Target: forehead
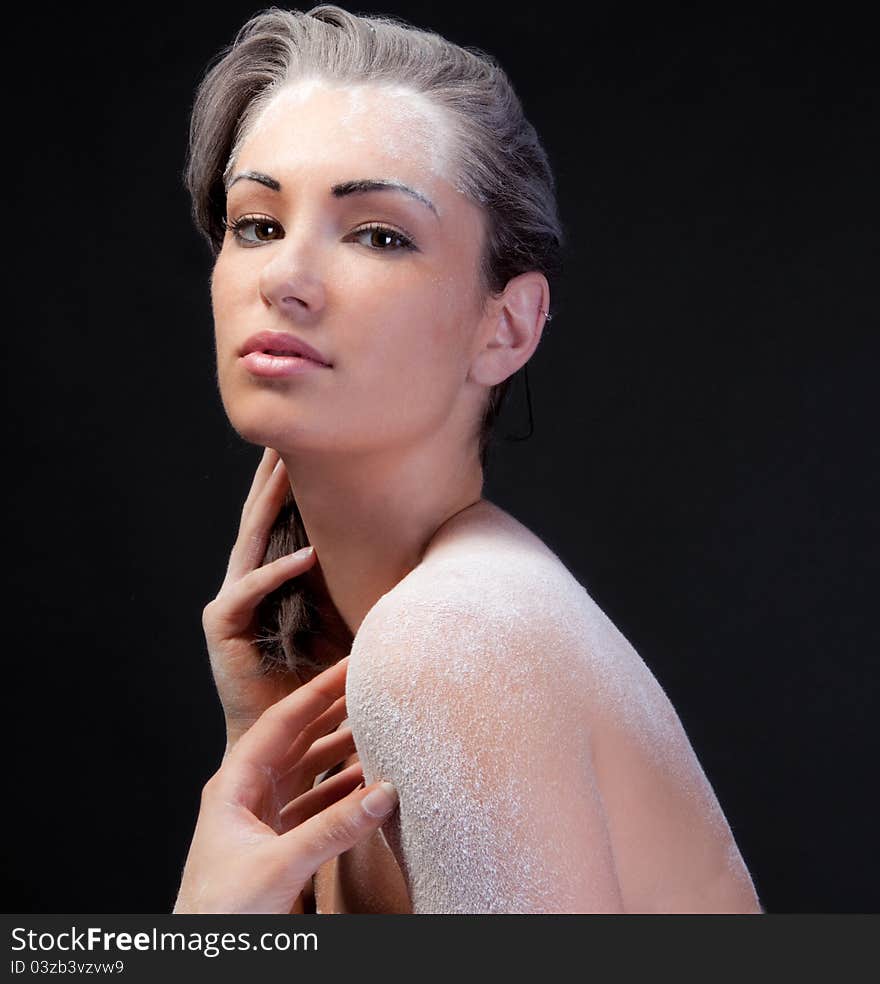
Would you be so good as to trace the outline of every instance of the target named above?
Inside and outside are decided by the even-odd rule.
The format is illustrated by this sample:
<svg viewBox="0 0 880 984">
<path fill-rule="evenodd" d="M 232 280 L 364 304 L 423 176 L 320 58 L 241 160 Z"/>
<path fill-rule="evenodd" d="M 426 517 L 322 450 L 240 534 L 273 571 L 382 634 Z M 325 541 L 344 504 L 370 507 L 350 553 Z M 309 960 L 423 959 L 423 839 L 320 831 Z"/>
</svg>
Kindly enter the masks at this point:
<svg viewBox="0 0 880 984">
<path fill-rule="evenodd" d="M 440 108 L 423 95 L 396 84 L 344 84 L 309 78 L 284 85 L 261 112 L 246 135 L 237 161 L 238 167 L 258 167 L 272 174 L 271 168 L 290 171 L 308 167 L 329 168 L 346 177 L 352 168 L 377 170 L 369 176 L 420 181 L 429 196 L 442 196 L 442 186 L 453 184 L 453 164 L 450 149 L 450 124 Z"/>
</svg>

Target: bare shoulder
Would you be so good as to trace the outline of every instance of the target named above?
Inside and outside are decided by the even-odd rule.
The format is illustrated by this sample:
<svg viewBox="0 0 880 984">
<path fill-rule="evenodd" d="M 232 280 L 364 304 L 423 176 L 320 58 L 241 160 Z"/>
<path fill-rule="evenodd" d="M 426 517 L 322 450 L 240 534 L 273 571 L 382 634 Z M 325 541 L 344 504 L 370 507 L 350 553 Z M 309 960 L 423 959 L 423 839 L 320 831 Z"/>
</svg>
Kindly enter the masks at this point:
<svg viewBox="0 0 880 984">
<path fill-rule="evenodd" d="M 445 800 L 457 801 L 459 784 L 468 781 L 481 797 L 497 771 L 498 790 L 520 781 L 521 799 L 539 813 L 539 801 L 529 797 L 528 774 L 546 776 L 550 763 L 564 763 L 567 776 L 581 775 L 580 794 L 595 786 L 600 792 L 626 904 L 633 911 L 754 911 L 754 891 L 726 819 L 671 702 L 645 661 L 556 554 L 515 520 L 488 512 L 453 530 L 422 564 L 379 600 L 364 619 L 352 648 L 347 687 L 350 720 L 367 781 L 386 775 L 399 785 L 403 805 L 418 801 L 426 818 Z M 510 760 L 520 763 L 528 775 L 500 777 Z M 492 810 L 503 809 L 501 793 Z"/>
<path fill-rule="evenodd" d="M 400 809 L 382 831 L 405 876 L 415 912 L 592 911 L 591 905 L 613 909 L 619 904 L 601 812 L 590 776 L 588 722 L 575 690 L 562 676 L 567 665 L 548 642 L 546 624 L 556 606 L 547 602 L 548 591 L 559 603 L 559 575 L 545 557 L 482 526 L 445 542 L 370 610 L 360 626 L 351 652 L 346 689 L 349 720 L 366 779 L 389 778 L 399 790 Z M 584 884 L 597 898 L 584 899 Z M 583 841 L 593 844 L 592 851 L 581 852 Z"/>
<path fill-rule="evenodd" d="M 473 684 L 491 679 L 496 687 L 520 687 L 536 696 L 575 695 L 584 702 L 612 699 L 621 685 L 632 686 L 643 664 L 633 648 L 557 555 L 533 533 L 508 514 L 493 506 L 451 530 L 412 572 L 375 604 L 360 626 L 352 649 L 349 673 L 354 685 L 365 675 L 382 677 L 384 687 L 392 687 L 396 678 L 411 691 L 415 678 L 442 680 L 450 689 L 473 692 Z M 640 689 L 651 688 L 647 679 Z"/>
</svg>

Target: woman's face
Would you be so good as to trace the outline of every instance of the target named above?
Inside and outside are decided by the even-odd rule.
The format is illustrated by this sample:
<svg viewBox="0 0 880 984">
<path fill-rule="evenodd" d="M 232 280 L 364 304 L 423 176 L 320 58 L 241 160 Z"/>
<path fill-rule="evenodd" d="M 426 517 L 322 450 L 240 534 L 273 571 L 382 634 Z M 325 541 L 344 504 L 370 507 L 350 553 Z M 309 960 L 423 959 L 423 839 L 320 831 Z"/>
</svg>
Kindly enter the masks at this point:
<svg viewBox="0 0 880 984">
<path fill-rule="evenodd" d="M 476 279 L 484 226 L 481 211 L 456 189 L 443 118 L 415 93 L 371 87 L 339 87 L 305 81 L 282 90 L 258 119 L 241 148 L 228 179 L 226 222 L 239 222 L 237 239 L 228 228 L 211 279 L 220 392 L 230 422 L 245 439 L 284 450 L 368 451 L 418 443 L 469 420 L 472 427 L 487 392 L 467 377 L 478 340 L 481 301 Z M 239 354 L 244 343 L 259 331 L 291 333 L 317 350 L 331 366 L 279 377 L 256 374 Z M 420 197 L 397 190 L 356 191 L 354 183 L 368 180 L 404 183 Z M 256 172 L 275 181 L 280 191 L 250 178 L 237 178 L 242 172 Z"/>
</svg>

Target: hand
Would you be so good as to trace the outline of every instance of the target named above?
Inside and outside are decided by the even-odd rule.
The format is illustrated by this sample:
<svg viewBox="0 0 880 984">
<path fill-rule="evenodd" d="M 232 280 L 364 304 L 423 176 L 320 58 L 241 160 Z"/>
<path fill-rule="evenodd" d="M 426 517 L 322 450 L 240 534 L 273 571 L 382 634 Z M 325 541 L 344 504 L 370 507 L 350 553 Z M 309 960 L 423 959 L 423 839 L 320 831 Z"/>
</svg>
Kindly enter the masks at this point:
<svg viewBox="0 0 880 984">
<path fill-rule="evenodd" d="M 229 753 L 203 788 L 200 811 L 173 913 L 288 913 L 302 911 L 299 898 L 305 884 L 320 865 L 348 849 L 381 826 L 396 807 L 396 792 L 388 797 L 378 782 L 366 789 L 357 788 L 364 775 L 358 762 L 314 787 L 314 777 L 346 758 L 354 747 L 349 727 L 333 731 L 346 716 L 344 686 L 348 663 L 347 656 L 266 710 Z"/>
<path fill-rule="evenodd" d="M 243 507 L 237 538 L 232 550 L 224 581 L 217 595 L 204 609 L 202 620 L 212 671 L 225 716 L 228 750 L 267 708 L 299 686 L 300 681 L 294 674 L 264 673 L 254 636 L 256 623 L 255 610 L 264 597 L 289 579 L 305 572 L 315 563 L 314 552 L 305 556 L 290 554 L 261 567 L 271 528 L 289 487 L 288 476 L 282 460 L 274 449 L 266 448 Z"/>
</svg>

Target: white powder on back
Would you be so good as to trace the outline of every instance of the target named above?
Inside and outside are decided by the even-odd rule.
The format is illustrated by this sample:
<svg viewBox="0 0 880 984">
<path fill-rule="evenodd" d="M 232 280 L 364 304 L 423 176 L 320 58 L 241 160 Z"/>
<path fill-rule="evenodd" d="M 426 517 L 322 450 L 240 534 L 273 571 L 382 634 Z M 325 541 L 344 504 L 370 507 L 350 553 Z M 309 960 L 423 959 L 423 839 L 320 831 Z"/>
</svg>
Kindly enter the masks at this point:
<svg viewBox="0 0 880 984">
<path fill-rule="evenodd" d="M 414 913 L 575 912 L 614 908 L 618 879 L 594 765 L 594 731 L 623 734 L 655 772 L 668 776 L 684 800 L 692 795 L 695 810 L 727 827 L 671 704 L 643 661 L 552 551 L 511 516 L 500 523 L 496 514 L 490 527 L 475 524 L 435 545 L 421 564 L 374 605 L 359 628 L 352 647 L 347 686 L 348 715 L 367 783 L 386 777 L 397 785 L 401 808 L 382 830 L 404 873 Z M 585 885 L 595 888 L 595 902 L 584 900 Z"/>
<path fill-rule="evenodd" d="M 479 694 L 485 685 L 486 639 L 479 634 L 479 615 L 470 589 L 456 596 L 453 589 L 432 605 L 397 594 L 392 625 L 372 619 L 379 631 L 369 639 L 370 627 L 362 626 L 350 663 L 347 692 L 349 715 L 367 781 L 392 776 L 402 797 L 399 816 L 385 828 L 386 839 L 397 856 L 404 858 L 414 912 L 503 912 L 514 888 L 507 872 L 498 868 L 503 857 L 517 858 L 516 837 L 524 806 L 535 795 L 527 776 L 518 776 L 518 788 L 505 788 L 500 802 L 491 780 L 481 769 L 480 746 L 486 737 L 481 728 L 469 728 L 469 720 L 457 718 L 449 703 L 463 689 Z M 553 886 L 517 863 L 517 878 L 528 882 L 529 900 L 550 899 Z M 413 660 L 398 658 L 407 642 L 414 647 Z M 470 627 L 460 635 L 454 628 L 459 622 Z M 485 704 L 488 717 L 496 713 L 489 699 Z M 425 634 L 433 636 L 436 645 L 425 646 Z M 370 664 L 357 658 L 368 649 Z"/>
<path fill-rule="evenodd" d="M 595 825 L 596 790 L 587 787 L 591 775 L 587 707 L 592 680 L 616 678 L 601 662 L 611 657 L 600 645 L 571 644 L 566 632 L 600 641 L 603 616 L 584 604 L 585 592 L 545 547 L 527 550 L 516 536 L 507 542 L 495 534 L 476 535 L 431 555 L 373 607 L 359 629 L 352 648 L 347 687 L 349 720 L 367 781 L 389 777 L 398 787 L 401 809 L 383 831 L 407 878 L 414 912 L 574 912 L 577 882 L 566 877 L 573 867 L 608 880 L 610 853 L 598 827 L 594 855 L 573 866 L 563 851 L 565 830 L 554 836 L 553 802 L 564 802 L 566 783 L 581 781 L 586 823 Z M 630 686 L 627 700 L 650 700 L 650 695 Z M 523 762 L 510 762 L 527 735 Z M 588 853 L 589 845 L 579 840 L 577 849 Z"/>
</svg>

